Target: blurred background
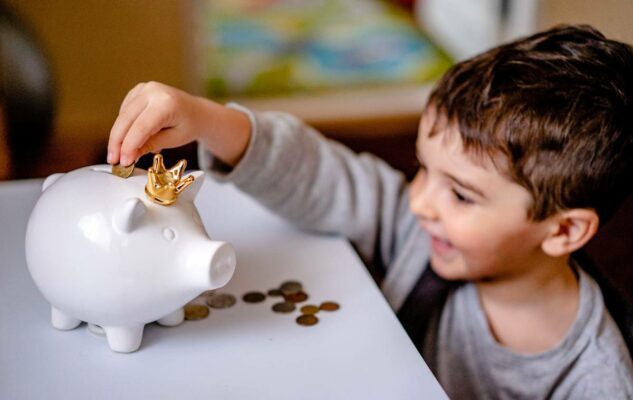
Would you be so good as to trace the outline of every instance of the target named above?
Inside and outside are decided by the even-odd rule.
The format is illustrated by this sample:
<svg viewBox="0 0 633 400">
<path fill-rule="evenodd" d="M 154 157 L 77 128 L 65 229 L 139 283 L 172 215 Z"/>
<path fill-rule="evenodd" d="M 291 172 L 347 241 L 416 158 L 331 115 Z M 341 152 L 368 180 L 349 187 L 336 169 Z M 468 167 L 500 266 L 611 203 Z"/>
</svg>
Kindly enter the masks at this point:
<svg viewBox="0 0 633 400">
<path fill-rule="evenodd" d="M 414 144 L 419 116 L 431 85 L 452 63 L 507 40 L 562 23 L 590 23 L 609 37 L 633 44 L 633 0 L 339 0 L 0 0 L 0 180 L 42 177 L 96 163 L 104 163 L 108 135 L 123 97 L 137 82 L 155 80 L 222 102 L 234 100 L 257 110 L 279 110 L 292 112 L 328 135 L 359 151 L 372 151 L 412 178 L 414 171 Z M 632 246 L 633 204 L 630 200 L 615 220 L 606 226 L 591 246 L 600 264 L 613 265 L 616 277 L 624 287 L 633 288 L 632 272 L 627 274 Z M 185 157 L 193 169 L 197 166 L 194 145 L 163 152 L 169 164 Z M 150 160 L 144 156 L 140 166 L 147 166 Z"/>
<path fill-rule="evenodd" d="M 104 161 L 108 134 L 124 95 L 138 82 L 154 80 L 221 101 L 235 100 L 259 110 L 284 110 L 293 112 L 327 134 L 358 150 L 374 152 L 410 176 L 414 173 L 413 147 L 419 114 L 430 85 L 455 60 L 464 58 L 507 40 L 560 23 L 590 23 L 610 37 L 633 43 L 633 2 L 629 0 L 606 0 L 598 3 L 588 0 L 190 0 L 0 0 L 1 20 L 2 125 L 5 133 L 0 140 L 0 179 L 40 177 Z M 175 158 L 184 154 L 195 167 L 195 155 L 191 146 L 177 151 Z"/>
</svg>

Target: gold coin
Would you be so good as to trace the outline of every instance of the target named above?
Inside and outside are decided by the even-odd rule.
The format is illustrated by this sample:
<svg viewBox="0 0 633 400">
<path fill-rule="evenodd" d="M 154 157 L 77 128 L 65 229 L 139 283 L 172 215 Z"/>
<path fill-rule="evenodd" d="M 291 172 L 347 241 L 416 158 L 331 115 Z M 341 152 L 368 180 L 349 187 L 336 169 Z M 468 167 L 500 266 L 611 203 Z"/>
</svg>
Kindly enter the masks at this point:
<svg viewBox="0 0 633 400">
<path fill-rule="evenodd" d="M 273 311 L 279 313 L 288 313 L 294 311 L 296 308 L 294 303 L 288 302 L 281 302 L 273 305 L 272 308 Z"/>
<path fill-rule="evenodd" d="M 117 164 L 112 166 L 112 174 L 125 179 L 129 177 L 132 173 L 134 169 L 135 166 L 136 165 L 132 164 L 128 166 L 122 166 L 121 164 Z"/>
<path fill-rule="evenodd" d="M 319 306 L 320 310 L 327 311 L 335 311 L 339 309 L 340 308 L 339 304 L 334 302 L 328 301 L 329 302 L 324 302 Z"/>
<path fill-rule="evenodd" d="M 297 318 L 296 321 L 299 325 L 306 326 L 312 326 L 318 323 L 318 318 L 314 315 L 309 314 L 307 315 L 302 315 Z"/>
<path fill-rule="evenodd" d="M 302 307 L 301 308 L 300 310 L 302 314 L 307 315 L 311 314 L 315 314 L 319 312 L 319 307 L 318 307 L 314 305 L 306 305 Z"/>
<path fill-rule="evenodd" d="M 289 302 L 296 303 L 300 303 L 305 301 L 308 299 L 308 295 L 305 292 L 301 291 L 293 294 L 287 294 L 289 295 L 284 294 L 284 299 Z"/>
<path fill-rule="evenodd" d="M 264 301 L 266 297 L 266 295 L 260 292 L 249 292 L 245 294 L 242 297 L 245 302 L 250 303 L 258 303 Z"/>
<path fill-rule="evenodd" d="M 278 289 L 271 289 L 267 292 L 268 296 L 274 297 L 278 297 L 283 296 L 283 293 Z"/>
<path fill-rule="evenodd" d="M 206 302 L 210 307 L 218 309 L 222 309 L 232 307 L 236 303 L 236 299 L 234 295 L 223 293 L 217 293 L 207 296 Z"/>
<path fill-rule="evenodd" d="M 185 320 L 198 320 L 206 318 L 209 314 L 209 310 L 206 306 L 198 304 L 188 304 L 184 306 L 185 316 Z"/>
<path fill-rule="evenodd" d="M 280 287 L 280 291 L 285 295 L 289 295 L 297 293 L 301 291 L 302 291 L 302 285 L 300 282 L 294 281 L 285 281 Z"/>
</svg>

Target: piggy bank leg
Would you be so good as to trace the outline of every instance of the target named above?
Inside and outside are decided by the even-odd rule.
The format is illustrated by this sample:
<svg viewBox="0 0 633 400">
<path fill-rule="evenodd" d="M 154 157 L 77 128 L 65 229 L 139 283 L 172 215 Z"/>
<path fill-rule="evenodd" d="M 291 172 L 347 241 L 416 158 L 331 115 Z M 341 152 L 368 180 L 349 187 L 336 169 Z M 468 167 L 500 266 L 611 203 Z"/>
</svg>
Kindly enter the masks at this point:
<svg viewBox="0 0 633 400">
<path fill-rule="evenodd" d="M 137 324 L 135 325 L 108 327 L 103 327 L 111 350 L 118 352 L 125 353 L 133 352 L 139 349 L 142 339 L 144 327 L 144 324 Z"/>
<path fill-rule="evenodd" d="M 179 308 L 179 309 L 173 312 L 158 320 L 157 319 L 157 323 L 163 326 L 176 326 L 180 324 L 184 321 L 184 308 Z"/>
<path fill-rule="evenodd" d="M 72 317 L 68 315 L 62 311 L 52 306 L 51 307 L 51 320 L 52 324 L 56 329 L 63 330 L 70 330 L 75 328 L 80 325 L 82 321 Z"/>
</svg>

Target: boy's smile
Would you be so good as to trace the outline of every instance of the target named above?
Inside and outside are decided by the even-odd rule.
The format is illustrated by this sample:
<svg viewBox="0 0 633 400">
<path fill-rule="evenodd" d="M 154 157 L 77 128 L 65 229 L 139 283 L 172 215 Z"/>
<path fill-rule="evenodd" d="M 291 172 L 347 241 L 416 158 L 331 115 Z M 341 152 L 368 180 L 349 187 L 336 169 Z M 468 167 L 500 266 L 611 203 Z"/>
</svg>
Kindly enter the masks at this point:
<svg viewBox="0 0 633 400">
<path fill-rule="evenodd" d="M 411 186 L 410 193 L 410 207 L 413 214 L 417 217 L 422 228 L 431 235 L 431 265 L 438 275 L 448 279 L 477 280 L 516 276 L 528 271 L 542 254 L 541 243 L 547 234 L 545 221 L 535 222 L 528 220 L 527 213 L 531 198 L 526 189 L 502 175 L 487 158 L 477 163 L 470 154 L 464 153 L 460 136 L 456 126 L 448 126 L 429 138 L 434 116 L 432 111 L 425 113 L 421 123 L 417 146 L 421 167 Z"/>
</svg>

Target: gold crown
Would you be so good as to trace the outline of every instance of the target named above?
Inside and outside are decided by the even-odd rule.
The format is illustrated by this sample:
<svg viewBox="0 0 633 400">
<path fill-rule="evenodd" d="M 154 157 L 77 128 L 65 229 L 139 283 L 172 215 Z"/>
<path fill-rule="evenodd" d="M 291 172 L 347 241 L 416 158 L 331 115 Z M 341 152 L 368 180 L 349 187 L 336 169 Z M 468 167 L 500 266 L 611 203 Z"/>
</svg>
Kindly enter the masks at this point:
<svg viewBox="0 0 633 400">
<path fill-rule="evenodd" d="M 145 187 L 145 194 L 153 201 L 162 205 L 170 205 L 176 202 L 178 195 L 194 181 L 194 176 L 188 175 L 183 180 L 182 176 L 186 166 L 186 160 L 180 160 L 175 166 L 168 170 L 164 166 L 163 158 L 161 154 L 155 154 L 153 161 L 153 166 L 148 169 L 148 182 Z"/>
</svg>

